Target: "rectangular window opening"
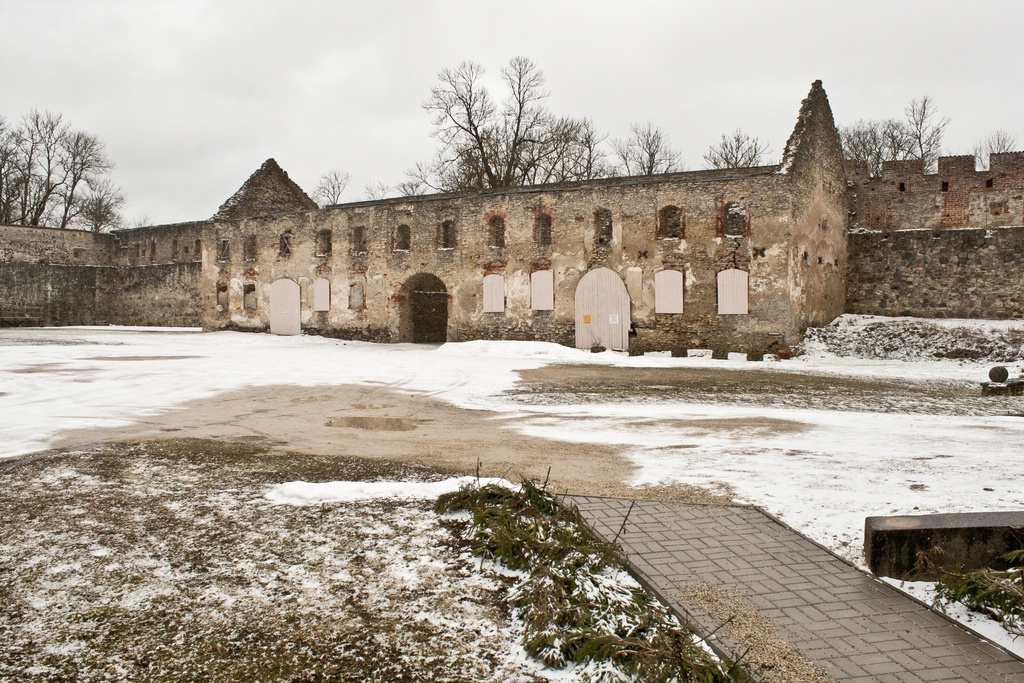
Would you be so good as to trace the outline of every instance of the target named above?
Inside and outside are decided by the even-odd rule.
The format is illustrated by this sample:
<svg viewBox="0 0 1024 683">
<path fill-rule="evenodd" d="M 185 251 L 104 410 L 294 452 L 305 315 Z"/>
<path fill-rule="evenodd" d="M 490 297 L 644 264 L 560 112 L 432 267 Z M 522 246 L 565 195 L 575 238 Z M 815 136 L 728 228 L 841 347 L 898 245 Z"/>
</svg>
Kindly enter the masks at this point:
<svg viewBox="0 0 1024 683">
<path fill-rule="evenodd" d="M 322 230 L 317 233 L 316 244 L 316 256 L 323 257 L 329 257 L 332 253 L 332 230 Z"/>
<path fill-rule="evenodd" d="M 363 254 L 367 253 L 365 226 L 353 226 L 351 234 L 351 254 Z"/>
<path fill-rule="evenodd" d="M 257 240 L 255 235 L 247 235 L 243 244 L 243 252 L 245 261 L 251 262 L 257 260 Z"/>
<path fill-rule="evenodd" d="M 257 306 L 256 287 L 255 283 L 246 283 L 243 288 L 243 309 L 252 311 L 257 310 Z"/>
</svg>

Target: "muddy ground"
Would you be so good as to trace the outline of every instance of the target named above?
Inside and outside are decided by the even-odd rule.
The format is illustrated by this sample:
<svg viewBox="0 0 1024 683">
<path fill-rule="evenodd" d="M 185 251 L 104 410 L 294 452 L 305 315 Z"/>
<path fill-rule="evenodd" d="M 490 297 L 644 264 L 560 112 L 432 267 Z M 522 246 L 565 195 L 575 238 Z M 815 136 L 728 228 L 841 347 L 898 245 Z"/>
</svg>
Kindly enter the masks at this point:
<svg viewBox="0 0 1024 683">
<path fill-rule="evenodd" d="M 515 415 L 460 409 L 434 397 L 400 392 L 386 385 L 294 386 L 250 387 L 184 405 L 122 428 L 81 430 L 66 434 L 56 446 L 67 447 L 117 440 L 196 438 L 235 441 L 257 441 L 274 452 L 348 456 L 420 464 L 433 469 L 468 474 L 549 480 L 555 489 L 569 493 L 667 499 L 683 502 L 726 504 L 728 499 L 699 488 L 682 485 L 637 488 L 626 485 L 634 469 L 615 446 L 557 441 L 521 435 L 514 429 Z M 712 368 L 628 368 L 554 365 L 520 372 L 523 381 L 509 392 L 511 401 L 529 405 L 567 405 L 594 402 L 648 402 L 675 401 L 773 407 L 959 415 L 1003 414 L 1024 409 L 1024 399 L 980 399 L 975 384 L 959 381 L 912 382 L 816 375 L 794 372 L 751 372 L 746 369 Z M 726 431 L 750 427 L 748 418 L 714 420 L 707 429 Z"/>
</svg>

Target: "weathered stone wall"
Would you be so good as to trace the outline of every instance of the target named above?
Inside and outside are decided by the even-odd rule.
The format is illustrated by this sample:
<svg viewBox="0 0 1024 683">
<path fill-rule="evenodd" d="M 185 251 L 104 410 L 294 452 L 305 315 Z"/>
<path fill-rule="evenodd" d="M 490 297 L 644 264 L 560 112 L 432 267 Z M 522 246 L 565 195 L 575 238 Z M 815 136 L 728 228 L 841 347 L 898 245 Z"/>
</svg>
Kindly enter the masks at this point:
<svg viewBox="0 0 1024 683">
<path fill-rule="evenodd" d="M 202 325 L 201 274 L 202 266 L 200 262 L 143 265 L 129 268 L 102 268 L 96 274 L 96 299 L 97 321 L 121 325 L 194 327 Z"/>
<path fill-rule="evenodd" d="M 70 265 L 109 265 L 116 250 L 116 238 L 112 235 L 87 231 L 7 225 L 0 225 L 0 263 L 46 263 Z"/>
<path fill-rule="evenodd" d="M 869 178 L 866 167 L 851 164 L 847 171 L 854 185 L 854 228 L 881 231 L 917 229 L 941 229 L 967 227 L 998 227 L 1024 224 L 1024 152 L 990 154 L 989 170 L 975 171 L 974 156 L 939 157 L 937 173 L 924 174 L 920 160 L 884 163 L 881 177 Z"/>
<path fill-rule="evenodd" d="M 448 339 L 503 338 L 573 342 L 575 293 L 580 278 L 592 268 L 609 267 L 621 276 L 632 301 L 631 321 L 635 334 L 634 351 L 700 347 L 755 352 L 797 343 L 803 330 L 790 290 L 788 239 L 793 228 L 792 176 L 778 173 L 778 167 L 598 181 L 488 193 L 418 197 L 336 206 L 324 210 L 235 221 L 219 221 L 204 229 L 203 314 L 205 327 L 267 329 L 270 283 L 286 277 L 300 284 L 303 328 L 335 336 L 386 341 L 406 341 L 402 321 L 406 282 L 420 272 L 440 277 L 449 295 Z M 735 266 L 750 272 L 749 315 L 717 314 L 717 272 Z M 654 274 L 665 267 L 685 274 L 684 313 L 654 315 Z M 530 274 L 537 269 L 554 272 L 555 310 L 531 310 Z M 491 273 L 505 277 L 505 311 L 499 314 L 483 312 L 483 277 Z M 750 221 L 744 235 L 724 235 L 723 207 L 731 201 L 743 206 Z M 659 212 L 669 204 L 681 208 L 681 236 L 658 238 Z M 312 312 L 313 282 L 320 277 L 329 278 L 332 304 L 328 312 Z M 612 212 L 611 241 L 602 244 L 594 215 L 600 208 Z M 551 245 L 543 245 L 534 237 L 539 214 L 551 216 Z M 505 222 L 504 246 L 493 244 L 489 224 L 496 215 Z M 451 249 L 439 244 L 441 225 L 451 220 L 456 237 Z M 399 225 L 409 225 L 409 249 L 395 247 Z M 246 308 L 245 286 L 255 287 L 255 310 Z M 227 308 L 217 301 L 217 290 L 227 291 Z M 288 234 L 288 254 L 282 252 L 282 235 Z M 829 263 L 846 253 L 828 251 Z"/>
<path fill-rule="evenodd" d="M 1024 226 L 946 230 L 901 230 L 890 233 L 862 232 L 850 234 L 850 263 L 847 273 L 847 312 L 899 316 L 975 318 L 1001 318 L 1024 317 Z"/>
<path fill-rule="evenodd" d="M 96 281 L 99 273 L 111 269 L 107 267 L 37 263 L 0 262 L 0 326 L 28 326 L 83 325 L 93 324 L 97 320 L 96 301 Z"/>
<path fill-rule="evenodd" d="M 782 167 L 790 177 L 793 206 L 793 224 L 788 253 L 791 306 L 797 313 L 799 330 L 829 323 L 845 308 L 845 282 L 848 257 L 847 231 L 851 206 L 841 144 L 825 93 L 818 80 L 802 104 L 797 124 L 788 144 Z"/>
<path fill-rule="evenodd" d="M 209 241 L 203 239 L 212 224 L 209 220 L 115 231 L 112 235 L 115 244 L 111 254 L 111 264 L 119 266 L 146 266 L 156 264 L 165 264 L 202 262 L 204 249 L 210 248 Z"/>
</svg>

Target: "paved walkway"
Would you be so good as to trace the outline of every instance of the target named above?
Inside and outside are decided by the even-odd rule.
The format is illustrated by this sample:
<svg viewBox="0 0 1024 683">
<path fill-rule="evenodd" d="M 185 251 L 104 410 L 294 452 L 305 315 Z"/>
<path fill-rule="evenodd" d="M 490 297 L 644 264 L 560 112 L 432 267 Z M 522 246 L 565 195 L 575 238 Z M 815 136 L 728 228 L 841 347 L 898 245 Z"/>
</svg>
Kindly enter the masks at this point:
<svg viewBox="0 0 1024 683">
<path fill-rule="evenodd" d="M 742 635 L 722 624 L 739 605 L 770 619 L 775 635 L 834 680 L 864 683 L 871 681 L 907 683 L 954 681 L 1024 683 L 1024 662 L 981 639 L 878 580 L 863 573 L 755 508 L 698 506 L 637 501 L 618 540 L 641 579 L 660 596 L 689 615 L 704 633 L 714 632 L 724 650 L 739 654 L 746 648 Z M 619 531 L 630 504 L 629 500 L 576 496 L 575 503 L 596 532 L 610 540 Z"/>
</svg>

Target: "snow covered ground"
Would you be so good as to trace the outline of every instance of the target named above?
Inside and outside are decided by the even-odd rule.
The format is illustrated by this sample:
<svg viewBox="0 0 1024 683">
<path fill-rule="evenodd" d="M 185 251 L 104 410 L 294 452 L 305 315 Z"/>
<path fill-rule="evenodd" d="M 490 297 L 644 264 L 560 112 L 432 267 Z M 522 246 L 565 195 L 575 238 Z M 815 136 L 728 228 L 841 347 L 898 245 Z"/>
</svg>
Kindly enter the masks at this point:
<svg viewBox="0 0 1024 683">
<path fill-rule="evenodd" d="M 139 416 L 172 409 L 188 401 L 247 386 L 369 383 L 436 397 L 461 407 L 498 411 L 510 417 L 513 428 L 532 435 L 583 442 L 619 444 L 638 467 L 633 484 L 677 481 L 711 487 L 726 484 L 743 500 L 760 506 L 811 538 L 861 565 L 864 516 L 1020 509 L 1024 506 L 1024 482 L 1019 461 L 1024 449 L 1024 398 L 979 397 L 978 382 L 985 380 L 992 361 L 937 359 L 928 350 L 890 354 L 916 360 L 885 360 L 831 355 L 828 343 L 807 344 L 807 354 L 791 361 L 753 362 L 583 352 L 548 343 L 468 342 L 433 347 L 346 342 L 316 337 L 123 328 L 0 329 L 0 457 L 9 458 L 47 448 L 66 429 L 124 425 Z M 559 363 L 648 368 L 723 368 L 748 373 L 750 383 L 771 382 L 775 374 L 799 373 L 824 378 L 872 378 L 920 387 L 920 406 L 849 410 L 839 399 L 801 408 L 765 401 L 658 399 L 616 396 L 582 402 L 531 402 L 529 398 L 507 392 L 519 381 L 515 371 Z M 940 321 L 941 326 L 993 329 L 1024 335 L 1024 321 Z M 963 393 L 959 410 L 927 409 L 932 386 Z M 839 324 L 852 330 L 880 322 L 898 326 L 899 320 L 847 317 Z M 1008 364 L 1012 377 L 1022 373 L 1020 362 Z"/>
</svg>

